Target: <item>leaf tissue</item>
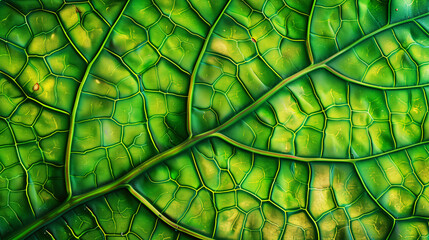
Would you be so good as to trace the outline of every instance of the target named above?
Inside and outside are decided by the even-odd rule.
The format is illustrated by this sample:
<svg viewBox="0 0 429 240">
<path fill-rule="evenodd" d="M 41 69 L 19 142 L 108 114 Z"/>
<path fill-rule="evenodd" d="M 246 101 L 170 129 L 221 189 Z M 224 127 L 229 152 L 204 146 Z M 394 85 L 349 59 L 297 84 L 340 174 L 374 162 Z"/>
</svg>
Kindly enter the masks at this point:
<svg viewBox="0 0 429 240">
<path fill-rule="evenodd" d="M 0 239 L 54 239 L 181 239 L 429 239 L 429 1 L 424 0 L 51 0 L 0 1 Z"/>
</svg>

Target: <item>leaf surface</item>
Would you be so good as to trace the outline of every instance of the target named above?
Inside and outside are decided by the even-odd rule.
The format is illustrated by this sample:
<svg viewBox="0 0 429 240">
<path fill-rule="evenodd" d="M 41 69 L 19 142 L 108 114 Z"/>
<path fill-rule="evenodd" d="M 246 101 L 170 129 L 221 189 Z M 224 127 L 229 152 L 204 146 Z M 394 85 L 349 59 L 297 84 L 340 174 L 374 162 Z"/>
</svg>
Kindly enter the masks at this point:
<svg viewBox="0 0 429 240">
<path fill-rule="evenodd" d="M 7 239 L 88 239 L 95 238 L 154 239 L 292 239 L 415 239 L 428 236 L 429 193 L 426 189 L 428 181 L 428 107 L 429 5 L 427 1 L 313 0 L 262 1 L 240 0 L 218 1 L 146 1 L 93 0 L 72 2 L 52 1 L 0 2 L 0 120 L 0 237 Z"/>
</svg>

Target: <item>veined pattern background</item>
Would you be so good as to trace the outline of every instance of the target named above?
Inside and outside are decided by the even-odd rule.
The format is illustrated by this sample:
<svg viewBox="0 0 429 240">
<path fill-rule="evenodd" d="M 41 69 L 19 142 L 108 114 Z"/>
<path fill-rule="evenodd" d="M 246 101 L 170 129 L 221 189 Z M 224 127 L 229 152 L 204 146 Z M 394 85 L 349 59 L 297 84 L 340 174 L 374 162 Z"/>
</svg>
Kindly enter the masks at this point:
<svg viewBox="0 0 429 240">
<path fill-rule="evenodd" d="M 429 65 L 429 0 L 117 0 L 63 1 L 51 0 L 0 1 L 0 238 L 5 239 L 264 239 L 427 239 L 429 235 L 429 121 L 428 117 Z"/>
</svg>

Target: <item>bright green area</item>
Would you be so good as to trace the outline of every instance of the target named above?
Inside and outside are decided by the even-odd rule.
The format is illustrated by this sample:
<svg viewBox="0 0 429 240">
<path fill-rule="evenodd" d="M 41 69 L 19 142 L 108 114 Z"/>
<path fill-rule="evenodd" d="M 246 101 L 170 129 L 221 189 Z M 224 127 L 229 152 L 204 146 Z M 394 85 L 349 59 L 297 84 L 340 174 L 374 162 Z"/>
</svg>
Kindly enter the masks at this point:
<svg viewBox="0 0 429 240">
<path fill-rule="evenodd" d="M 38 1 L 0 1 L 0 239 L 182 239 L 203 238 L 230 239 L 428 239 L 429 199 L 428 95 L 429 77 L 429 2 L 422 0 L 313 0 L 228 0 L 219 1 L 175 0 L 103 0 L 73 1 L 42 0 Z"/>
</svg>

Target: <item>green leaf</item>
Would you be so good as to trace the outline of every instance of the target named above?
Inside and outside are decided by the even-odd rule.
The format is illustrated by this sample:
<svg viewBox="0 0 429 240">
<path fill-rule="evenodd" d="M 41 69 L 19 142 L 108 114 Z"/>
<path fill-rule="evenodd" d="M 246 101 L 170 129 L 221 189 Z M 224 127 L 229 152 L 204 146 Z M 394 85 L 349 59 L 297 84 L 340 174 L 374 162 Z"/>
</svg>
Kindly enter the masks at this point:
<svg viewBox="0 0 429 240">
<path fill-rule="evenodd" d="M 421 0 L 408 1 L 398 0 L 307 0 L 139 1 L 135 0 L 37 1 L 0 1 L 0 237 L 6 239 L 194 239 L 410 239 L 427 238 L 429 214 L 428 170 L 429 148 L 428 122 L 429 44 L 429 2 Z"/>
</svg>

